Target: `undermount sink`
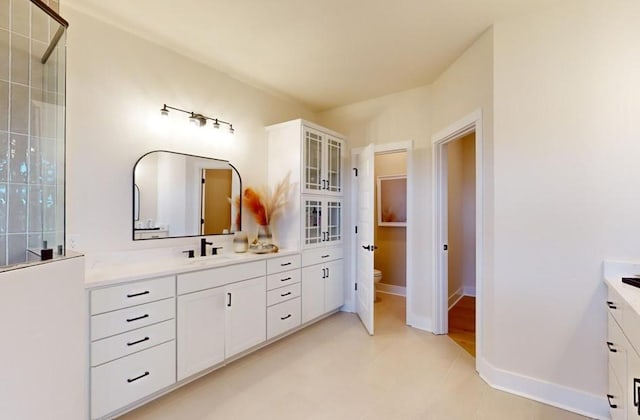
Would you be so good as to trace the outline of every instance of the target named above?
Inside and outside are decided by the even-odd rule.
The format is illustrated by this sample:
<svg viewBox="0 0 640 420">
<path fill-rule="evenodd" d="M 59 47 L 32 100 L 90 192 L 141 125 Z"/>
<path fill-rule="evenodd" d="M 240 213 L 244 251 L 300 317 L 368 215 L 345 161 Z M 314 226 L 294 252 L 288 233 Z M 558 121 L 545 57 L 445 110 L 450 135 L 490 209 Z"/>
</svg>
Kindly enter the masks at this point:
<svg viewBox="0 0 640 420">
<path fill-rule="evenodd" d="M 190 258 L 183 260 L 185 264 L 190 265 L 206 265 L 214 263 L 219 261 L 236 259 L 240 257 L 240 254 L 230 253 L 224 253 L 216 255 L 212 255 L 201 257 Z"/>
</svg>

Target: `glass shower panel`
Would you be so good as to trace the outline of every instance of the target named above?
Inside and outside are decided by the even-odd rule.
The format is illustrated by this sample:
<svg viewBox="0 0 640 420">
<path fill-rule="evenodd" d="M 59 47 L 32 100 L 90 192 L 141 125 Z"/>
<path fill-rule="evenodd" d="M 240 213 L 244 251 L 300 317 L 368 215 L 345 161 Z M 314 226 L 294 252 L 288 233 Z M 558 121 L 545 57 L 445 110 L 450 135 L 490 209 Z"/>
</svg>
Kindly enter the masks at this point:
<svg viewBox="0 0 640 420">
<path fill-rule="evenodd" d="M 17 264 L 39 259 L 44 242 L 58 254 L 58 246 L 64 245 L 65 125 L 65 78 L 66 49 L 65 34 L 67 23 L 39 1 L 19 0 L 1 0 L 0 5 L 0 266 Z"/>
</svg>

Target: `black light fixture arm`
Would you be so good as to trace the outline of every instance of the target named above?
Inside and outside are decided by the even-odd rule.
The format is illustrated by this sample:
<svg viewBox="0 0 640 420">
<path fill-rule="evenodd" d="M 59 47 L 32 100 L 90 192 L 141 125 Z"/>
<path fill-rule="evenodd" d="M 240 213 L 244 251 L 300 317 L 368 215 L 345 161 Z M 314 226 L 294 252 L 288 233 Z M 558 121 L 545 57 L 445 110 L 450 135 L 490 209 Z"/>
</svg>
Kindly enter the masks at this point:
<svg viewBox="0 0 640 420">
<path fill-rule="evenodd" d="M 217 118 L 210 117 L 203 114 L 185 110 L 180 108 L 174 107 L 163 103 L 163 108 L 160 110 L 163 115 L 168 115 L 170 109 L 172 110 L 188 114 L 190 119 L 194 119 L 200 122 L 200 126 L 205 125 L 206 120 L 213 121 L 214 128 L 219 128 L 220 124 L 224 124 L 228 126 L 231 133 L 235 131 L 233 127 L 233 124 L 227 121 Z"/>
</svg>

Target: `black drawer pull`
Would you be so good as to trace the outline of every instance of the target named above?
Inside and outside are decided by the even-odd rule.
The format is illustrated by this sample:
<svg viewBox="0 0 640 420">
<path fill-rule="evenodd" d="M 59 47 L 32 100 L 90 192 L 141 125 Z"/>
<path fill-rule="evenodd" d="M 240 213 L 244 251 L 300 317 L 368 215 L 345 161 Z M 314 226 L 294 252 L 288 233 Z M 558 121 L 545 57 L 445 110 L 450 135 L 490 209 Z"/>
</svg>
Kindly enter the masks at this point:
<svg viewBox="0 0 640 420">
<path fill-rule="evenodd" d="M 610 394 L 607 394 L 608 403 L 610 407 L 614 409 L 618 407 L 618 405 L 616 404 L 612 404 L 611 399 L 615 397 L 614 396 Z"/>
<path fill-rule="evenodd" d="M 606 342 L 608 348 L 610 352 L 614 352 L 614 353 L 618 351 L 617 349 L 613 348 L 613 343 L 611 342 Z"/>
<path fill-rule="evenodd" d="M 126 319 L 127 322 L 131 322 L 146 318 L 147 318 L 150 316 L 147 314 L 137 317 L 128 319 Z"/>
<path fill-rule="evenodd" d="M 292 292 L 288 292 L 283 294 L 279 295 L 282 297 L 284 297 L 292 294 Z"/>
<path fill-rule="evenodd" d="M 288 263 L 283 263 L 279 264 L 282 266 L 280 267 L 288 266 L 292 264 L 291 262 L 286 262 Z"/>
<path fill-rule="evenodd" d="M 617 306 L 613 303 L 615 302 L 609 301 L 607 301 L 607 304 L 610 309 L 617 309 Z"/>
<path fill-rule="evenodd" d="M 131 342 L 127 342 L 127 346 L 132 346 L 149 340 L 150 339 L 149 337 L 145 337 L 145 338 L 135 341 Z"/>
<path fill-rule="evenodd" d="M 227 307 L 231 307 L 232 305 L 232 295 L 229 291 L 227 294 L 228 296 L 228 300 Z"/>
<path fill-rule="evenodd" d="M 145 373 L 137 377 L 131 379 L 127 379 L 127 382 L 130 383 L 131 383 L 149 375 L 151 374 L 147 371 Z"/>
<path fill-rule="evenodd" d="M 279 318 L 282 320 L 285 320 L 291 317 L 292 315 L 293 314 L 288 314 L 287 316 Z"/>
<path fill-rule="evenodd" d="M 126 294 L 127 298 L 130 298 L 145 295 L 150 293 L 150 291 L 146 290 L 148 291 L 140 292 L 141 293 Z"/>
<path fill-rule="evenodd" d="M 287 278 L 280 279 L 281 283 L 282 282 L 288 281 L 292 279 L 291 277 L 287 277 Z"/>
<path fill-rule="evenodd" d="M 321 258 L 326 259 L 324 258 L 329 258 L 330 256 L 330 254 L 326 254 L 328 255 L 322 255 Z"/>
</svg>

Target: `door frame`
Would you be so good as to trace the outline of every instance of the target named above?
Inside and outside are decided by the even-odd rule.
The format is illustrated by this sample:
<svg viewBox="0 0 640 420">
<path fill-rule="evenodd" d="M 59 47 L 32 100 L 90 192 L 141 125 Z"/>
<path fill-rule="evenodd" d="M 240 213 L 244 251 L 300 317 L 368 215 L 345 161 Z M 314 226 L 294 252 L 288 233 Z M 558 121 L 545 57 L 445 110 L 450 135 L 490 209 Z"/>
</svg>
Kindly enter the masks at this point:
<svg viewBox="0 0 640 420">
<path fill-rule="evenodd" d="M 476 371 L 479 368 L 483 353 L 484 284 L 483 271 L 483 180 L 484 176 L 483 159 L 483 135 L 482 110 L 478 109 L 450 125 L 432 136 L 433 157 L 433 201 L 434 205 L 433 220 L 433 270 L 434 286 L 433 317 L 434 323 L 433 333 L 438 334 L 448 334 L 448 279 L 446 273 L 445 266 L 447 259 L 443 246 L 448 228 L 446 224 L 447 196 L 447 173 L 445 145 L 475 131 L 475 217 L 476 227 L 475 231 L 476 275 L 476 312 L 475 316 L 476 338 Z"/>
<path fill-rule="evenodd" d="M 414 210 L 413 206 L 414 202 L 413 192 L 414 186 L 414 170 L 412 154 L 413 150 L 413 141 L 408 140 L 406 141 L 395 142 L 380 144 L 374 144 L 374 154 L 401 152 L 406 152 L 407 180 L 407 210 L 406 233 L 406 243 L 408 244 L 406 252 L 406 321 L 407 325 L 411 325 L 409 321 L 412 319 L 411 310 L 412 306 L 414 285 L 413 276 L 413 259 L 414 247 L 409 246 L 414 239 L 413 221 L 414 219 Z M 350 307 L 353 308 L 352 312 L 355 312 L 356 298 L 354 291 L 356 278 L 356 268 L 355 263 L 358 243 L 354 228 L 357 224 L 357 210 L 355 204 L 357 201 L 357 188 L 354 187 L 357 180 L 352 170 L 352 181 L 349 207 L 351 208 L 350 215 L 350 227 L 351 231 L 348 254 L 353 262 L 349 268 L 350 278 L 352 279 L 349 287 L 351 292 Z M 357 160 L 359 155 L 364 148 L 362 147 L 351 149 L 351 160 L 352 168 L 357 168 Z"/>
</svg>

